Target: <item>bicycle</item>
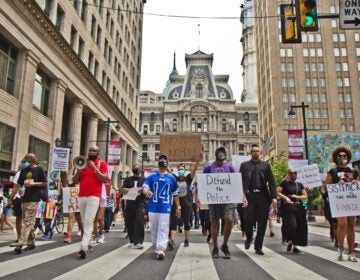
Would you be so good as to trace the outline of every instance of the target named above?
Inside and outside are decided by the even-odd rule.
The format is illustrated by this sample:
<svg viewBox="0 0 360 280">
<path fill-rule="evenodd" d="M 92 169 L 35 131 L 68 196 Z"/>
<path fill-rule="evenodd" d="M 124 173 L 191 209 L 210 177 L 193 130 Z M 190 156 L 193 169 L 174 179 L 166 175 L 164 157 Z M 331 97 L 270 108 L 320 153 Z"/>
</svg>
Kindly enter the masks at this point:
<svg viewBox="0 0 360 280">
<path fill-rule="evenodd" d="M 55 217 L 53 224 L 51 228 L 53 231 L 54 227 L 58 233 L 62 233 L 64 229 L 64 224 L 65 226 L 64 219 L 62 203 L 57 203 L 57 209 Z"/>
</svg>

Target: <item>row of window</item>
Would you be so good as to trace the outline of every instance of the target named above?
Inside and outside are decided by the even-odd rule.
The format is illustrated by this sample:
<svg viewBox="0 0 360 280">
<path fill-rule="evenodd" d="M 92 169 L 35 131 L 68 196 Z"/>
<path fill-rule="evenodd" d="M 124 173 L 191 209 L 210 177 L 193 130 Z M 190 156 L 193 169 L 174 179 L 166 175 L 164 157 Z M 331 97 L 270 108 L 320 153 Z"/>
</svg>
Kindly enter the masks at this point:
<svg viewBox="0 0 360 280">
<path fill-rule="evenodd" d="M 323 109 L 317 108 L 313 109 L 309 108 L 306 110 L 307 116 L 307 118 L 328 118 L 328 109 Z M 344 109 L 346 108 L 340 108 L 339 111 L 339 117 L 342 119 L 346 118 L 351 119 L 353 118 L 353 110 L 350 108 Z M 289 109 L 285 109 L 284 108 L 283 113 L 284 118 L 289 118 L 288 112 L 289 114 Z M 292 118 L 296 118 L 295 116 Z"/>
</svg>

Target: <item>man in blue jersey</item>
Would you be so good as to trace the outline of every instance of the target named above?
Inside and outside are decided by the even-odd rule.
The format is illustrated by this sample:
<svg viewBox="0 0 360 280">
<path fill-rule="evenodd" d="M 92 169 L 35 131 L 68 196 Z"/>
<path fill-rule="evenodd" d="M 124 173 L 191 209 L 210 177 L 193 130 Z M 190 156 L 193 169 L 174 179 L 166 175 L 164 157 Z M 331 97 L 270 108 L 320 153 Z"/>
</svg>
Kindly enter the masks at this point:
<svg viewBox="0 0 360 280">
<path fill-rule="evenodd" d="M 163 260 L 165 256 L 164 252 L 166 249 L 168 241 L 170 215 L 173 198 L 177 206 L 177 215 L 179 218 L 181 214 L 181 210 L 178 194 L 178 185 L 174 176 L 169 172 L 168 159 L 167 155 L 160 155 L 158 163 L 159 170 L 151 174 L 145 181 L 142 187 L 142 191 L 144 195 L 149 198 L 147 209 L 149 214 L 151 237 L 153 245 L 154 243 L 156 256 L 158 260 Z"/>
</svg>

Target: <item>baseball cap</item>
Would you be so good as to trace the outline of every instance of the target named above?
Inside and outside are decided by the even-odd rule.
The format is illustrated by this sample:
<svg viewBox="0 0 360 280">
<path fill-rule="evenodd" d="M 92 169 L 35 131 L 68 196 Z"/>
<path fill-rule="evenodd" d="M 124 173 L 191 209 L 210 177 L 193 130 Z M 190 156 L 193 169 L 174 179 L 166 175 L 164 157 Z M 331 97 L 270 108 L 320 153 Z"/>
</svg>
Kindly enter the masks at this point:
<svg viewBox="0 0 360 280">
<path fill-rule="evenodd" d="M 220 147 L 216 149 L 215 154 L 215 155 L 220 152 L 222 152 L 226 154 L 226 151 L 224 147 Z"/>
<path fill-rule="evenodd" d="M 168 159 L 167 155 L 163 154 L 159 155 L 158 161 L 159 160 L 160 161 L 161 159 L 165 159 L 168 163 Z"/>
</svg>

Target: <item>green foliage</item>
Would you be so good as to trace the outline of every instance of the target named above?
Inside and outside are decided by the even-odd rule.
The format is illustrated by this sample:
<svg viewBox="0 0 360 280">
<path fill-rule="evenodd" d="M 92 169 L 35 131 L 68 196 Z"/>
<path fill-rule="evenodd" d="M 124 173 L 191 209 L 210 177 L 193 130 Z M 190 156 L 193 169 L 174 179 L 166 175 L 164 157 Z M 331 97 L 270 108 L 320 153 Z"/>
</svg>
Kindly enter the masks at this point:
<svg viewBox="0 0 360 280">
<path fill-rule="evenodd" d="M 313 205 L 316 206 L 320 205 L 324 205 L 324 201 L 322 196 L 320 195 L 316 197 L 313 201 Z"/>
<path fill-rule="evenodd" d="M 288 172 L 288 168 L 287 157 L 286 157 L 284 152 L 280 152 L 280 154 L 278 155 L 273 156 L 269 159 L 269 163 L 271 167 L 275 179 L 276 187 L 280 184 L 280 183 L 285 174 Z"/>
</svg>

